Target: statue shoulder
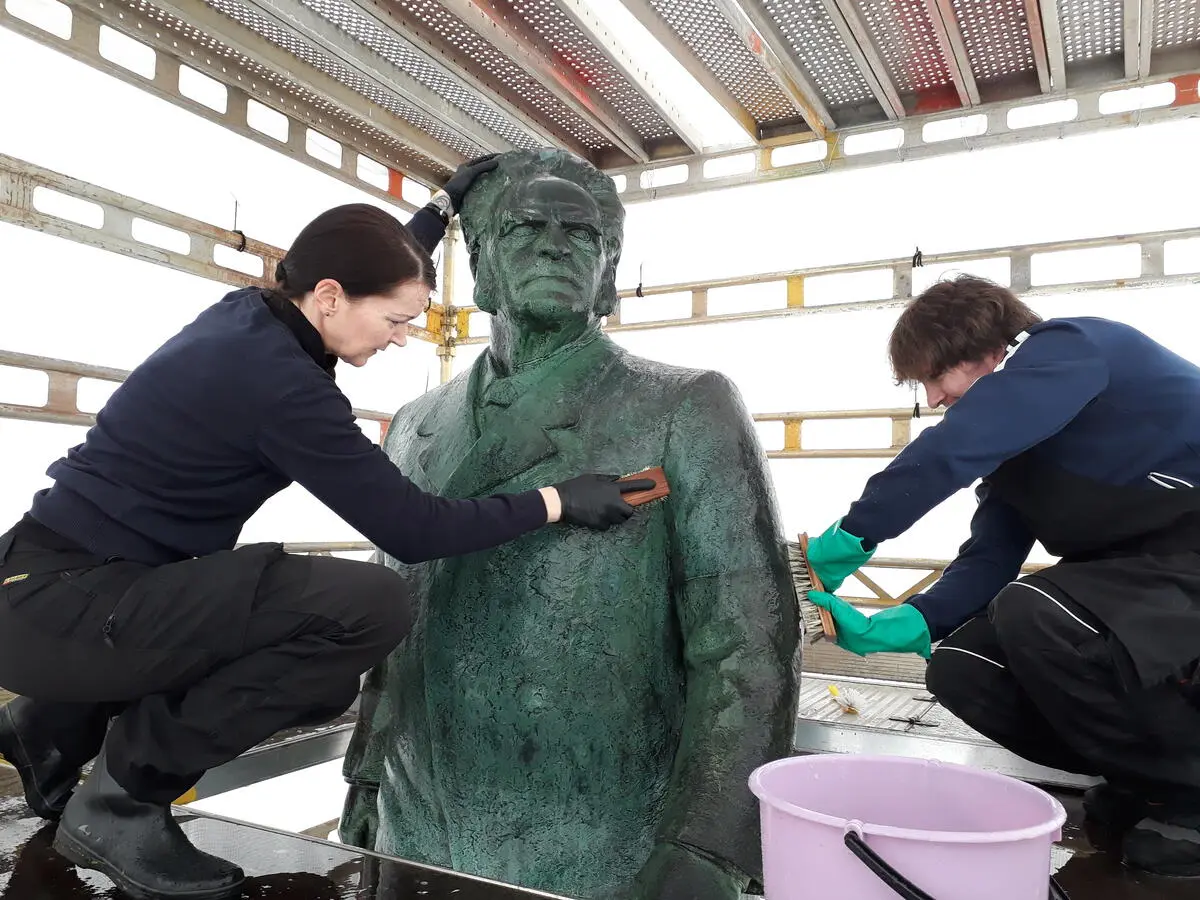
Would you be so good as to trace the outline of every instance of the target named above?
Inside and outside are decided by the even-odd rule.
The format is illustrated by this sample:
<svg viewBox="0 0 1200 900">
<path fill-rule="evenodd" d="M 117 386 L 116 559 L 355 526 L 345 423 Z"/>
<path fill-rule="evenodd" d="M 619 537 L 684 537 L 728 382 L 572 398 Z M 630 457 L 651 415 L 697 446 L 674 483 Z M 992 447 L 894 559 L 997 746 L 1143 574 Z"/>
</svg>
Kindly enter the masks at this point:
<svg viewBox="0 0 1200 900">
<path fill-rule="evenodd" d="M 663 397 L 668 406 L 689 407 L 702 417 L 722 419 L 740 419 L 748 415 L 738 388 L 728 376 L 718 370 L 673 365 L 634 355 L 625 351 L 618 356 L 616 361 L 623 378 L 658 390 L 640 391 L 633 395 L 648 400 L 653 397 Z"/>
<path fill-rule="evenodd" d="M 400 406 L 393 416 L 388 427 L 389 435 L 411 432 L 440 410 L 451 408 L 465 398 L 469 376 L 469 372 L 463 372 L 449 382 L 435 387 L 419 395 Z"/>
</svg>

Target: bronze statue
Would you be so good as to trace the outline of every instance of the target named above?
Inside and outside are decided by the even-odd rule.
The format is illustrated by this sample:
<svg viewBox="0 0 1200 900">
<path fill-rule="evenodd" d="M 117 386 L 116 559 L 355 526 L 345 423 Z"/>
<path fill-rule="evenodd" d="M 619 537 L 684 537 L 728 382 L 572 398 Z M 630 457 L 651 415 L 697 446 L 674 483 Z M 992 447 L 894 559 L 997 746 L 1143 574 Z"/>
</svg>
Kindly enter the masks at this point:
<svg viewBox="0 0 1200 900">
<path fill-rule="evenodd" d="M 790 753 L 799 670 L 797 609 L 767 465 L 749 417 L 732 383 L 716 372 L 676 368 L 631 355 L 602 333 L 600 323 L 616 304 L 615 273 L 621 250 L 624 211 L 611 179 L 569 152 L 548 151 L 508 153 L 468 194 L 461 214 L 480 308 L 494 316 L 490 349 L 463 375 L 399 409 L 383 445 L 391 460 L 424 488 L 457 498 L 519 490 L 575 471 L 638 471 L 662 464 L 672 492 L 613 532 L 545 530 L 492 551 L 412 566 L 382 559 L 406 578 L 419 602 L 418 620 L 408 640 L 367 679 L 360 720 L 344 767 L 351 789 L 342 823 L 343 840 L 402 857 L 576 898 L 731 900 L 760 872 L 758 810 L 746 782 L 754 767 Z"/>
</svg>

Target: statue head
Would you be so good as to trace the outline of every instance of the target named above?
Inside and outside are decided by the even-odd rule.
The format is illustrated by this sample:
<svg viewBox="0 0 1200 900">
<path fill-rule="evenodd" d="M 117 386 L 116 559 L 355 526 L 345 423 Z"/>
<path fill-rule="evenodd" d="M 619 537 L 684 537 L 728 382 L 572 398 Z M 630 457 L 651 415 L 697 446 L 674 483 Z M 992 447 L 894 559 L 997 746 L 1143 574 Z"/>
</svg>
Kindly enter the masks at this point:
<svg viewBox="0 0 1200 900">
<path fill-rule="evenodd" d="M 581 320 L 596 321 L 612 312 L 617 301 L 616 270 L 622 247 L 624 211 L 613 180 L 583 159 L 563 150 L 545 150 L 503 153 L 496 169 L 477 178 L 466 196 L 460 216 L 475 281 L 475 304 L 483 311 L 504 316 L 532 330 L 553 331 Z"/>
</svg>

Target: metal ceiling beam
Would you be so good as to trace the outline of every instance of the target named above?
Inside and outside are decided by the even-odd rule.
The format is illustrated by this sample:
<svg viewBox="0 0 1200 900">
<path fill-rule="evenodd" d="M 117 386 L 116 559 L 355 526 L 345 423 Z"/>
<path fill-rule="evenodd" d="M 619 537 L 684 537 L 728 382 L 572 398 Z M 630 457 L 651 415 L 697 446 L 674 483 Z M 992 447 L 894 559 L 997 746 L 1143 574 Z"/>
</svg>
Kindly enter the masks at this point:
<svg viewBox="0 0 1200 900">
<path fill-rule="evenodd" d="M 16 33 L 225 128 L 245 138 L 413 213 L 417 208 L 400 197 L 400 179 L 394 179 L 390 190 L 365 182 L 358 174 L 358 156 L 365 156 L 418 183 L 437 184 L 446 177 L 436 169 L 397 159 L 391 148 L 367 133 L 334 135 L 326 114 L 293 97 L 284 110 L 275 110 L 288 119 L 288 138 L 282 141 L 250 126 L 247 119 L 248 101 L 252 98 L 267 105 L 271 99 L 254 95 L 248 82 L 242 81 L 222 57 L 215 66 L 203 53 L 205 48 L 184 35 L 171 31 L 169 40 L 154 33 L 157 22 L 129 7 L 93 4 L 82 0 L 62 0 L 72 12 L 71 37 L 64 39 L 17 18 L 0 2 L 0 25 Z M 160 54 L 152 82 L 103 56 L 99 49 L 100 25 L 106 25 L 140 41 Z M 228 93 L 224 111 L 217 110 L 182 94 L 179 86 L 180 58 L 186 56 L 190 67 L 222 83 Z M 343 144 L 342 167 L 334 168 L 310 155 L 305 148 L 305 129 L 311 129 Z"/>
<path fill-rule="evenodd" d="M 486 127 L 463 110 L 391 63 L 298 0 L 241 0 L 286 31 L 295 33 L 387 93 L 398 96 L 468 143 L 486 152 L 502 152 L 514 149 L 514 145 Z M 396 41 L 407 44 L 403 34 L 396 34 Z M 413 52 L 421 52 L 409 44 Z"/>
<path fill-rule="evenodd" d="M 877 46 L 874 41 L 857 5 L 851 0 L 822 0 L 822 4 L 875 97 L 889 119 L 905 118 L 906 111 Z"/>
<path fill-rule="evenodd" d="M 953 6 L 953 0 L 924 0 L 930 20 L 961 103 L 965 107 L 977 106 L 981 103 L 978 89 L 971 66 L 970 61 Z"/>
<path fill-rule="evenodd" d="M 500 112 L 538 140 L 548 146 L 557 145 L 583 157 L 589 156 L 591 150 L 564 130 L 547 121 L 539 120 L 536 112 L 532 114 L 505 97 L 495 93 L 494 77 L 459 50 L 449 41 L 439 37 L 426 23 L 410 12 L 406 6 L 386 0 L 342 0 L 352 9 L 385 32 L 395 32 L 429 56 L 434 58 L 459 81 L 472 92 L 485 97 Z"/>
<path fill-rule="evenodd" d="M 682 140 L 693 153 L 700 153 L 705 149 L 701 134 L 695 125 L 650 77 L 645 67 L 637 64 L 625 49 L 616 35 L 611 34 L 584 0 L 556 0 L 558 7 L 595 47 Z"/>
<path fill-rule="evenodd" d="M 760 139 L 760 125 L 756 118 L 728 89 L 652 5 L 651 0 L 621 0 L 622 4 L 633 14 L 650 33 L 689 73 L 714 100 L 755 140 Z"/>
<path fill-rule="evenodd" d="M 285 50 L 275 46 L 248 28 L 222 14 L 201 0 L 155 0 L 155 6 L 211 36 L 241 55 L 268 70 L 284 76 L 339 107 L 348 114 L 408 146 L 448 169 L 453 170 L 465 160 L 465 156 L 456 152 L 417 127 L 384 109 L 334 78 L 309 65 Z M 189 62 L 185 53 L 180 52 L 180 61 Z M 286 98 L 279 98 L 275 103 L 286 102 Z M 165 44 L 170 45 L 170 35 Z"/>
<path fill-rule="evenodd" d="M 1124 46 L 1125 74 L 1127 79 L 1134 80 L 1148 77 L 1153 44 L 1154 0 L 1124 0 Z"/>
<path fill-rule="evenodd" d="M 800 113 L 812 131 L 822 139 L 837 126 L 823 100 L 801 69 L 769 17 L 759 5 L 741 0 L 712 0 L 754 56 Z"/>
<path fill-rule="evenodd" d="M 648 163 L 650 156 L 641 137 L 620 114 L 573 71 L 559 64 L 541 48 L 544 44 L 533 31 L 515 17 L 502 16 L 485 0 L 439 0 L 440 4 L 484 39 L 496 47 L 532 78 L 624 153 L 637 162 Z"/>
<path fill-rule="evenodd" d="M 1027 27 L 1039 83 L 1039 89 L 1043 94 L 1052 92 L 1052 78 L 1050 69 L 1046 38 L 1042 23 L 1040 5 L 1038 0 L 1025 0 Z"/>
<path fill-rule="evenodd" d="M 1061 25 L 1058 0 L 1036 0 L 1036 4 L 1045 48 L 1051 83 L 1050 92 L 1064 92 L 1067 86 L 1066 61 Z"/>
<path fill-rule="evenodd" d="M 0 153 L 0 221 L 6 222 L 68 239 L 226 284 L 266 286 L 272 285 L 274 268 L 284 254 L 284 250 L 247 237 L 243 234 L 192 218 Z M 42 211 L 37 200 L 39 188 L 83 202 L 92 215 L 99 213 L 97 226 L 92 227 Z M 134 223 L 137 218 L 179 234 L 187 250 L 168 249 L 134 238 Z M 253 275 L 217 264 L 215 255 L 218 245 L 240 253 L 247 262 L 257 259 L 261 265 L 261 274 Z"/>
<path fill-rule="evenodd" d="M 0 222 L 13 224 L 236 287 L 273 287 L 275 267 L 286 251 L 246 236 L 243 232 L 226 229 L 45 168 L 14 157 L 0 154 Z M 76 219 L 43 210 L 47 199 L 55 196 L 75 201 Z M 439 344 L 440 334 L 409 324 L 409 336 Z M 218 261 L 218 250 L 224 248 L 224 257 L 244 264 L 244 268 L 232 268 Z M 157 233 L 137 235 L 146 225 L 159 227 Z M 39 191 L 49 191 L 50 197 L 42 196 L 39 204 Z M 77 221 L 95 219 L 94 224 Z"/>
</svg>

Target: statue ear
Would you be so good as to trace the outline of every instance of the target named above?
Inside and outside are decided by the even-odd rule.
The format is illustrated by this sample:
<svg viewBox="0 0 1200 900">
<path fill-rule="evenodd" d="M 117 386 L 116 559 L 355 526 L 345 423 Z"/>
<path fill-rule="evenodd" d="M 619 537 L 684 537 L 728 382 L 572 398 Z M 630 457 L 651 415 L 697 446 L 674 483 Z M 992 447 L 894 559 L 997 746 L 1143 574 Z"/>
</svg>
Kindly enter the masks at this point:
<svg viewBox="0 0 1200 900">
<path fill-rule="evenodd" d="M 594 307 L 595 316 L 602 318 L 611 315 L 617 304 L 618 296 L 616 285 L 616 263 L 605 266 Z"/>
<path fill-rule="evenodd" d="M 494 267 L 490 264 L 491 254 L 484 254 L 482 265 L 480 261 L 480 253 L 477 245 L 470 253 L 470 266 L 475 282 L 473 297 L 476 306 L 483 312 L 494 315 L 498 309 L 497 304 L 491 295 L 496 281 Z"/>
</svg>

